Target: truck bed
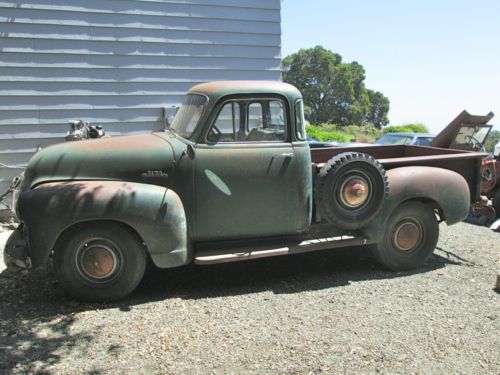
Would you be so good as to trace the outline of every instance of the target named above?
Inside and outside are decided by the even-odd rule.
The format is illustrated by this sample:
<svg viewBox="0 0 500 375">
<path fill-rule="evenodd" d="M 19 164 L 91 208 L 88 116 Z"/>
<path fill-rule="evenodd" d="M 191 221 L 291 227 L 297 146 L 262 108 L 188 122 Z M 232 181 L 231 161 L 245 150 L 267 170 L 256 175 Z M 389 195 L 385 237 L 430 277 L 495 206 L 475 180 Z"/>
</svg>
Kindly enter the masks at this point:
<svg viewBox="0 0 500 375">
<path fill-rule="evenodd" d="M 363 146 L 323 148 L 311 149 L 311 155 L 313 166 L 313 170 L 316 172 L 332 157 L 341 153 L 348 152 L 359 152 L 368 154 L 372 156 L 382 164 L 386 170 L 406 166 L 428 166 L 448 169 L 456 172 L 464 177 L 468 184 L 471 196 L 471 204 L 479 200 L 481 180 L 481 160 L 489 154 L 483 153 L 431 147 L 404 145 L 383 145 L 381 146 Z"/>
</svg>

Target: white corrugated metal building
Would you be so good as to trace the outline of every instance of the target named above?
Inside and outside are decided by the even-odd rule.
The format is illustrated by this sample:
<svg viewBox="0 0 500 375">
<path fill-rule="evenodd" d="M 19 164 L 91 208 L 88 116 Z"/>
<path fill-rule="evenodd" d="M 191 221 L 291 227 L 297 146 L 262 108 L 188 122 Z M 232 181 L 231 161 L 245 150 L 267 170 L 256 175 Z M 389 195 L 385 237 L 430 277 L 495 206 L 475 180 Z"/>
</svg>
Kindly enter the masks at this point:
<svg viewBox="0 0 500 375">
<path fill-rule="evenodd" d="M 225 79 L 281 79 L 281 47 L 280 0 L 18 0 L 0 1 L 0 192 L 6 190 L 10 179 L 22 170 L 11 167 L 22 167 L 37 149 L 64 140 L 69 120 L 81 119 L 105 126 L 106 133 L 112 135 L 146 132 L 163 128 L 163 109 L 179 103 L 183 94 L 193 85 L 200 82 Z"/>
</svg>

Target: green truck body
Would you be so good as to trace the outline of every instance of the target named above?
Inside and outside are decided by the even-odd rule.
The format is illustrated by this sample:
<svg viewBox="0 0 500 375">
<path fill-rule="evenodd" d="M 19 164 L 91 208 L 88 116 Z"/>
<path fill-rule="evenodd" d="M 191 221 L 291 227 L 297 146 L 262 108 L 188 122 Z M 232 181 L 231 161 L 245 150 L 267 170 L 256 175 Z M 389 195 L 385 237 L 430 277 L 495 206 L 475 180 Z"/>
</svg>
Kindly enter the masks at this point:
<svg viewBox="0 0 500 375">
<path fill-rule="evenodd" d="M 52 254 L 63 287 L 76 298 L 103 300 L 120 298 L 131 292 L 140 280 L 148 257 L 160 268 L 178 267 L 193 262 L 205 264 L 363 244 L 374 244 L 377 259 L 392 270 L 419 266 L 432 251 L 438 238 L 434 227 L 426 229 L 426 216 L 453 224 L 465 218 L 469 206 L 479 195 L 481 154 L 414 146 L 374 146 L 311 150 L 305 136 L 301 93 L 295 88 L 285 83 L 229 81 L 202 84 L 192 88 L 170 127 L 159 133 L 63 143 L 49 147 L 35 154 L 25 171 L 15 206 L 21 225 L 8 242 L 5 251 L 5 261 L 11 267 L 36 267 L 45 263 Z M 369 203 L 377 197 L 377 209 L 370 209 Z M 394 254 L 385 252 L 388 242 Z M 337 218 L 337 210 L 347 215 Z"/>
</svg>

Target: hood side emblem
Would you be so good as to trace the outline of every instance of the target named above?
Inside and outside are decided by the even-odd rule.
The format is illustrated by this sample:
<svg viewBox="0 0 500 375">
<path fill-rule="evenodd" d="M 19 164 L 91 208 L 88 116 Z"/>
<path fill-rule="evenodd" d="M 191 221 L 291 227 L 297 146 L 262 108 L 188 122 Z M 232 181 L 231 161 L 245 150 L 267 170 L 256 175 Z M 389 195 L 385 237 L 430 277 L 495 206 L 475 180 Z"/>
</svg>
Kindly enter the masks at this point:
<svg viewBox="0 0 500 375">
<path fill-rule="evenodd" d="M 168 173 L 161 170 L 149 170 L 141 174 L 141 177 L 148 178 L 154 178 L 163 177 L 168 178 Z"/>
</svg>

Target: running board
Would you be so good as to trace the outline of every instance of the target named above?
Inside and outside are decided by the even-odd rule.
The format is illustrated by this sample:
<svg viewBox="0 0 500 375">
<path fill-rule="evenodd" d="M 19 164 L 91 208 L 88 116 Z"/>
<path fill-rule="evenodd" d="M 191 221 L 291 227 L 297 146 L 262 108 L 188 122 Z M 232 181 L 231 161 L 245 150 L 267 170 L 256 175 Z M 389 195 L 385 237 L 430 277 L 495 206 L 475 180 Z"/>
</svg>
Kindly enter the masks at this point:
<svg viewBox="0 0 500 375">
<path fill-rule="evenodd" d="M 262 258 L 295 254 L 346 247 L 362 246 L 369 244 L 368 240 L 365 238 L 357 238 L 346 236 L 340 236 L 342 237 L 337 237 L 311 240 L 305 241 L 297 245 L 273 249 L 254 251 L 250 250 L 231 254 L 227 254 L 204 256 L 197 257 L 194 259 L 194 263 L 200 265 L 206 265 L 222 263 L 227 263 Z"/>
</svg>

